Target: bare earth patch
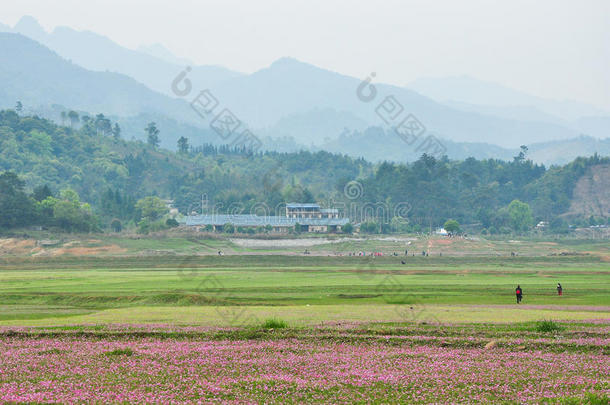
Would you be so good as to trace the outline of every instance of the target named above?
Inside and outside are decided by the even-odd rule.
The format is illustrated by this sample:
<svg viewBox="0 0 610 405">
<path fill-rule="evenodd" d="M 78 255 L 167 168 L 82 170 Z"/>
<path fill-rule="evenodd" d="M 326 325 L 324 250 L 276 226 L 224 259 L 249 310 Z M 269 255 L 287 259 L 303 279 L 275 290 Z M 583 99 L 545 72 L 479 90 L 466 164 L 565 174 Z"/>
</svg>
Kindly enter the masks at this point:
<svg viewBox="0 0 610 405">
<path fill-rule="evenodd" d="M 64 247 L 56 249 L 49 253 L 54 256 L 68 255 L 81 256 L 86 256 L 104 254 L 111 254 L 124 253 L 128 250 L 115 244 L 112 245 L 97 247 L 70 247 L 66 248 Z"/>
</svg>

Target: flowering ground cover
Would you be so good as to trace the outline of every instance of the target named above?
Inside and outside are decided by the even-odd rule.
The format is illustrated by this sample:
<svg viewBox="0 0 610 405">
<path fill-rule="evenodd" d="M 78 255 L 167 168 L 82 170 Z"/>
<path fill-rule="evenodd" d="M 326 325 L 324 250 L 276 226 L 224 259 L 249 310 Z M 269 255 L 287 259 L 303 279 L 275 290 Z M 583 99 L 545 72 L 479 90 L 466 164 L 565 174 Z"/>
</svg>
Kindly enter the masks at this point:
<svg viewBox="0 0 610 405">
<path fill-rule="evenodd" d="M 296 402 L 367 403 L 371 402 L 448 403 L 506 403 L 574 402 L 607 403 L 610 392 L 610 340 L 608 336 L 610 320 L 556 323 L 548 333 L 535 323 L 508 325 L 445 325 L 369 323 L 328 324 L 315 327 L 278 329 L 181 327 L 169 325 L 113 325 L 89 327 L 37 328 L 0 328 L 0 402 L 172 402 L 275 403 Z"/>
</svg>

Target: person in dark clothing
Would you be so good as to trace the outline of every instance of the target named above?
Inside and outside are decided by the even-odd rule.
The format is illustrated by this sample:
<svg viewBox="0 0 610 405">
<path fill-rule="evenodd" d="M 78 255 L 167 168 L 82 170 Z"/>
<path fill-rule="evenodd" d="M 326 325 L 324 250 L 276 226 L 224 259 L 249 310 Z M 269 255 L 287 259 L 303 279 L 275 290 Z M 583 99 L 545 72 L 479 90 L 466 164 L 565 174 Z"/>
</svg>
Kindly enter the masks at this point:
<svg viewBox="0 0 610 405">
<path fill-rule="evenodd" d="M 557 291 L 559 296 L 562 296 L 562 287 L 560 283 L 558 283 L 557 286 Z"/>
<path fill-rule="evenodd" d="M 515 291 L 516 293 L 516 298 L 518 305 L 521 302 L 522 298 L 523 292 L 520 286 L 521 285 L 518 285 Z"/>
</svg>

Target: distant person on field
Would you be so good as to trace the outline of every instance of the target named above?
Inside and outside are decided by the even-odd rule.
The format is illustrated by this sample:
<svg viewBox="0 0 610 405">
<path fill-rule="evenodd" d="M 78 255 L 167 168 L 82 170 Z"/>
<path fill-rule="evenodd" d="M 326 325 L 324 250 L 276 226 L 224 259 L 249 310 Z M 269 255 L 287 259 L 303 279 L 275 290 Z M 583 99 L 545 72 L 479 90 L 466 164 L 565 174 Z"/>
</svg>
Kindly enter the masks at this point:
<svg viewBox="0 0 610 405">
<path fill-rule="evenodd" d="M 559 296 L 562 296 L 562 287 L 560 283 L 558 283 L 557 286 L 557 291 Z"/>
<path fill-rule="evenodd" d="M 518 285 L 515 291 L 516 293 L 516 298 L 518 305 L 521 302 L 523 293 L 521 288 L 520 285 Z"/>
</svg>

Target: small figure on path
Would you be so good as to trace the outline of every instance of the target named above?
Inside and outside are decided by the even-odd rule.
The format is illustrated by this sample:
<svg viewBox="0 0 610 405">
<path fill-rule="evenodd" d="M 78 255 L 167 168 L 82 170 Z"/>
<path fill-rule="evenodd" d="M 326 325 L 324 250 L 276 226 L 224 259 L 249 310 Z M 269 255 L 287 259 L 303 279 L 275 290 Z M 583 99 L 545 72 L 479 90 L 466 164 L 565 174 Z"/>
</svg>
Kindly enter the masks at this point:
<svg viewBox="0 0 610 405">
<path fill-rule="evenodd" d="M 515 291 L 516 292 L 516 296 L 517 304 L 519 304 L 521 302 L 523 293 L 521 288 L 520 285 L 518 285 Z"/>
<path fill-rule="evenodd" d="M 559 296 L 562 296 L 562 287 L 560 283 L 558 283 L 557 286 L 557 291 Z"/>
</svg>

